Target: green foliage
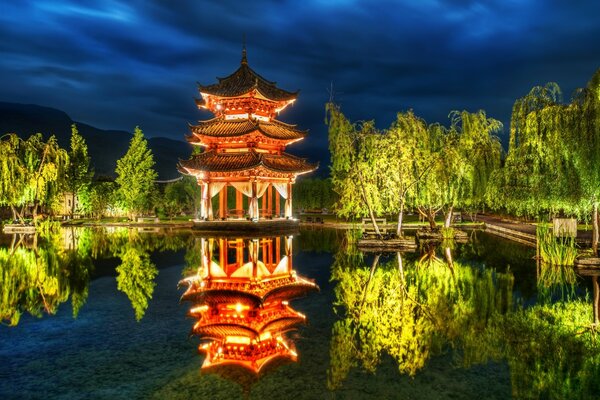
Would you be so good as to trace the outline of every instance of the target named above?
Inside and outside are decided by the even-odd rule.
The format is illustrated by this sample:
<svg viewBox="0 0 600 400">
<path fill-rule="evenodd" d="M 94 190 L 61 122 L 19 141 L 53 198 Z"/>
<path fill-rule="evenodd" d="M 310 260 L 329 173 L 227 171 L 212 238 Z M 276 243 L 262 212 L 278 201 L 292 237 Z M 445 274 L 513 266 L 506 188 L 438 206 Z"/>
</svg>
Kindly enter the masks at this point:
<svg viewBox="0 0 600 400">
<path fill-rule="evenodd" d="M 46 229 L 43 234 L 29 242 L 22 235 L 18 240 L 16 235 L 10 248 L 0 248 L 0 286 L 2 290 L 0 294 L 0 321 L 10 326 L 16 326 L 24 312 L 36 317 L 41 317 L 44 313 L 55 314 L 59 306 L 70 299 L 73 306 L 73 314 L 75 318 L 87 297 L 91 264 L 89 256 L 80 254 L 72 250 L 67 250 L 62 247 L 62 237 L 59 230 L 53 229 Z"/>
<path fill-rule="evenodd" d="M 451 227 L 442 227 L 440 231 L 443 239 L 453 239 L 455 235 L 455 229 Z"/>
<path fill-rule="evenodd" d="M 338 216 L 348 218 L 354 218 L 368 215 L 371 211 L 376 214 L 382 211 L 380 191 L 381 180 L 385 178 L 385 174 L 380 171 L 377 156 L 381 148 L 381 134 L 376 130 L 372 121 L 358 125 L 350 123 L 336 104 L 328 103 L 326 107 L 329 132 L 329 147 L 332 160 L 330 170 L 332 187 L 337 196 L 335 211 Z"/>
<path fill-rule="evenodd" d="M 476 361 L 465 356 L 465 365 L 485 361 L 487 357 L 494 359 L 504 359 L 508 361 L 514 398 L 583 399 L 593 398 L 600 388 L 600 382 L 597 378 L 600 374 L 600 343 L 597 332 L 590 328 L 591 318 L 590 305 L 583 301 L 570 301 L 540 305 L 507 314 L 494 321 L 480 337 L 486 342 L 486 348 L 481 347 L 477 349 Z M 493 348 L 491 353 L 485 349 Z"/>
<path fill-rule="evenodd" d="M 561 266 L 573 266 L 577 255 L 577 249 L 574 237 L 555 237 L 552 229 L 546 224 L 538 224 L 536 231 L 538 250 L 539 248 L 539 255 L 544 263 Z"/>
<path fill-rule="evenodd" d="M 554 83 L 534 87 L 527 96 L 517 100 L 514 105 L 512 114 L 509 150 L 504 167 L 493 175 L 492 184 L 487 195 L 490 206 L 497 209 L 501 208 L 518 215 L 538 216 L 547 212 L 554 214 L 562 212 L 567 215 L 584 216 L 589 214 L 591 208 L 600 198 L 600 100 L 597 95 L 600 79 L 600 69 L 594 75 L 586 88 L 578 90 L 570 104 L 562 104 L 560 88 Z"/>
<path fill-rule="evenodd" d="M 300 178 L 293 187 L 293 197 L 295 207 L 306 210 L 320 210 L 325 209 L 332 210 L 335 200 L 331 179 L 309 178 Z"/>
<path fill-rule="evenodd" d="M 180 181 L 169 183 L 165 186 L 160 206 L 166 215 L 172 217 L 183 213 L 196 215 L 200 208 L 201 196 L 201 192 L 194 178 L 190 176 L 184 176 Z"/>
<path fill-rule="evenodd" d="M 143 317 L 148 306 L 148 302 L 151 298 L 154 290 L 155 285 L 154 280 L 158 272 L 157 268 L 151 261 L 148 253 L 131 241 L 127 241 L 126 245 L 122 249 L 118 256 L 121 258 L 121 264 L 116 268 L 117 274 L 117 288 L 126 294 L 132 304 L 137 321 L 140 321 Z"/>
<path fill-rule="evenodd" d="M 331 364 L 328 373 L 328 388 L 333 389 L 341 386 L 350 369 L 357 366 L 371 372 L 375 371 L 384 353 L 396 360 L 400 372 L 413 376 L 421 369 L 432 355 L 441 353 L 449 345 L 456 346 L 460 344 L 471 351 L 473 344 L 490 323 L 512 307 L 512 275 L 498 274 L 491 270 L 481 270 L 455 262 L 451 268 L 443 263 L 421 264 L 419 268 L 408 262 L 391 262 L 377 267 L 377 257 L 371 269 L 367 267 L 361 254 L 349 248 L 336 254 L 331 278 L 336 281 L 335 304 L 343 319 L 334 324 L 330 352 Z"/>
<path fill-rule="evenodd" d="M 107 215 L 113 214 L 117 212 L 118 202 L 117 186 L 116 182 L 108 181 L 98 181 L 93 183 L 90 189 L 90 209 L 92 215 L 99 219 Z"/>
<path fill-rule="evenodd" d="M 154 194 L 157 174 L 153 168 L 155 163 L 151 152 L 140 128 L 136 127 L 127 152 L 122 158 L 117 161 L 117 166 L 116 171 L 117 177 L 115 181 L 118 186 L 118 191 L 119 199 L 123 207 L 128 213 L 132 217 L 138 214 L 149 211 L 152 207 L 152 201 Z"/>
<path fill-rule="evenodd" d="M 93 175 L 93 171 L 90 165 L 90 158 L 85 140 L 79 133 L 75 124 L 73 124 L 70 144 L 69 161 L 66 172 L 66 189 L 73 195 L 72 207 L 70 211 L 71 215 L 77 212 L 88 215 L 91 211 L 91 184 Z M 78 208 L 75 210 L 75 195 L 77 198 Z"/>
<path fill-rule="evenodd" d="M 6 205 L 12 208 L 14 217 L 22 219 L 24 215 L 25 207 L 32 206 L 32 212 L 35 218 L 40 206 L 51 209 L 57 205 L 58 196 L 63 192 L 65 171 L 68 164 L 68 155 L 66 151 L 60 148 L 55 137 L 51 136 L 45 143 L 41 134 L 32 135 L 26 140 L 22 140 L 15 134 L 7 134 L 0 139 L 0 205 Z"/>
<path fill-rule="evenodd" d="M 488 183 L 494 171 L 500 166 L 501 148 L 499 140 L 495 135 L 503 128 L 499 121 L 487 117 L 483 110 L 473 114 L 465 111 L 451 113 L 451 126 L 449 130 L 438 124 L 428 125 L 411 111 L 397 114 L 397 119 L 384 133 L 376 130 L 372 121 L 359 124 L 351 124 L 336 105 L 328 104 L 329 145 L 332 156 L 331 172 L 333 189 L 339 196 L 335 209 L 340 217 L 360 217 L 370 213 L 383 214 L 398 213 L 399 231 L 401 226 L 403 213 L 407 208 L 417 208 L 421 214 L 428 218 L 431 228 L 435 227 L 435 214 L 444 207 L 450 214 L 454 208 L 477 209 L 483 205 Z"/>
</svg>

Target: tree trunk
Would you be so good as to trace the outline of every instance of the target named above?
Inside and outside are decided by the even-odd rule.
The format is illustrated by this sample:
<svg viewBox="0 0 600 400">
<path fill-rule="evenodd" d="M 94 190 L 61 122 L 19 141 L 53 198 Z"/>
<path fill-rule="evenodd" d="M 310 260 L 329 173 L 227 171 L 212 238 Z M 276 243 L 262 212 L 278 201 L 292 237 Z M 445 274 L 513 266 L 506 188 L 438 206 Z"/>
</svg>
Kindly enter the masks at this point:
<svg viewBox="0 0 600 400">
<path fill-rule="evenodd" d="M 453 269 L 453 260 L 452 256 L 451 249 L 450 247 L 446 247 L 445 250 L 445 254 L 447 263 L 450 268 Z"/>
<path fill-rule="evenodd" d="M 452 224 L 453 211 L 453 207 L 449 207 L 449 209 L 445 219 L 444 227 L 447 228 L 449 228 Z"/>
<path fill-rule="evenodd" d="M 594 301 L 593 307 L 594 319 L 594 325 L 598 325 L 600 322 L 600 285 L 598 281 L 598 276 L 593 276 L 592 279 L 593 279 Z"/>
<path fill-rule="evenodd" d="M 405 281 L 404 276 L 403 263 L 402 256 L 401 252 L 396 252 L 397 259 L 399 272 L 400 276 L 400 280 L 403 287 Z"/>
<path fill-rule="evenodd" d="M 367 206 L 370 218 L 374 229 L 378 238 L 382 238 L 379 228 L 375 219 L 375 217 L 371 206 L 368 200 L 368 199 L 364 185 L 362 174 L 358 168 L 359 179 L 360 177 L 360 182 L 361 193 L 366 206 Z"/>
<path fill-rule="evenodd" d="M 17 221 L 17 212 L 14 206 L 12 205 L 10 205 L 13 216 L 13 221 Z"/>
<path fill-rule="evenodd" d="M 368 288 L 370 283 L 372 279 L 380 258 L 380 254 L 377 254 L 374 259 L 372 265 L 370 272 L 369 277 L 365 285 L 363 296 L 360 307 L 360 311 L 362 311 L 363 306 L 366 299 Z"/>
<path fill-rule="evenodd" d="M 598 251 L 599 234 L 598 223 L 598 202 L 594 202 L 593 207 L 593 214 L 592 218 L 593 224 L 592 245 L 592 250 L 594 254 L 594 256 L 597 255 Z"/>
<path fill-rule="evenodd" d="M 396 232 L 398 237 L 401 237 L 402 235 L 403 211 L 404 213 L 404 198 L 402 198 L 401 201 L 400 206 L 400 210 L 398 215 L 397 232 Z"/>
<path fill-rule="evenodd" d="M 427 216 L 430 227 L 431 230 L 435 230 L 437 227 L 435 220 L 436 211 L 431 208 L 428 211 Z"/>
<path fill-rule="evenodd" d="M 75 218 L 74 217 L 75 205 L 75 192 L 72 192 L 71 197 L 72 197 L 71 200 L 71 219 Z"/>
</svg>

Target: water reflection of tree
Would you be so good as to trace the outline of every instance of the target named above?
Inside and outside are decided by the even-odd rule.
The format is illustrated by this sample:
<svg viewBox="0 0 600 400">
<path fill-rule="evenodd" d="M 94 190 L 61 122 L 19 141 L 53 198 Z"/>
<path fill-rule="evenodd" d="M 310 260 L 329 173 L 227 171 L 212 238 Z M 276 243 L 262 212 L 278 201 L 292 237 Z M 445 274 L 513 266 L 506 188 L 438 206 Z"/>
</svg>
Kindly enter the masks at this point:
<svg viewBox="0 0 600 400">
<path fill-rule="evenodd" d="M 18 324 L 23 313 L 27 313 L 40 318 L 44 313 L 55 314 L 61 304 L 71 299 L 74 318 L 87 299 L 89 276 L 91 262 L 89 257 L 75 250 L 66 250 L 62 245 L 60 230 L 55 227 L 47 227 L 41 234 L 33 236 L 14 235 L 10 247 L 0 248 L 0 288 L 2 288 L 0 296 L 0 320 L 5 324 L 13 326 Z"/>
<path fill-rule="evenodd" d="M 396 360 L 400 373 L 415 375 L 432 355 L 444 352 L 448 347 L 461 345 L 466 351 L 476 351 L 480 333 L 485 330 L 491 320 L 506 312 L 512 302 L 512 275 L 498 274 L 491 270 L 473 268 L 454 261 L 452 269 L 429 251 L 416 263 L 406 261 L 398 254 L 396 259 L 377 266 L 377 256 L 369 268 L 362 255 L 350 247 L 336 255 L 331 278 L 338 282 L 335 290 L 336 306 L 344 318 L 334 324 L 331 347 L 331 364 L 328 373 L 328 386 L 333 389 L 341 385 L 351 368 L 358 366 L 373 373 L 380 362 L 382 354 L 388 354 Z"/>
<path fill-rule="evenodd" d="M 513 277 L 511 273 L 499 273 L 483 267 L 481 262 L 466 263 L 464 257 L 453 259 L 451 245 L 424 246 L 416 257 L 398 257 L 377 267 L 351 246 L 336 254 L 332 278 L 338 282 L 335 290 L 337 310 L 343 318 L 334 324 L 330 351 L 331 363 L 328 373 L 329 388 L 340 387 L 352 368 L 359 367 L 372 372 L 378 367 L 383 353 L 396 359 L 400 373 L 414 375 L 424 366 L 429 358 L 450 348 L 455 349 L 455 358 L 465 367 L 495 361 L 506 361 L 509 367 L 514 398 L 593 398 L 600 390 L 600 343 L 588 296 L 582 296 L 572 269 L 557 269 L 547 265 L 538 266 L 538 304 L 513 306 Z M 474 253 L 466 251 L 467 260 Z M 600 297 L 600 287 L 594 298 Z"/>
<path fill-rule="evenodd" d="M 113 254 L 121 258 L 121 264 L 116 268 L 117 276 L 117 289 L 126 294 L 131 303 L 134 310 L 137 322 L 142 319 L 148 306 L 149 301 L 152 297 L 155 285 L 154 280 L 158 274 L 158 270 L 155 265 L 151 262 L 149 248 L 153 247 L 134 230 L 126 230 L 115 233 L 112 242 Z"/>
</svg>

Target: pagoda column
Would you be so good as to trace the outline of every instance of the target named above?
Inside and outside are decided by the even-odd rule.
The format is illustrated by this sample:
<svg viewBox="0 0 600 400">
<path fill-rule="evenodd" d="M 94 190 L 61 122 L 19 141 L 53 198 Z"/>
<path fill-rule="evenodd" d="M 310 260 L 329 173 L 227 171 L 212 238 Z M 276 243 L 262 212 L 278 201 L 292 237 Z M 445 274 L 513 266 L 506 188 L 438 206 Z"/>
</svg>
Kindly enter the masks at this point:
<svg viewBox="0 0 600 400">
<path fill-rule="evenodd" d="M 272 189 L 273 188 L 272 184 L 270 184 L 267 190 L 267 206 L 268 214 L 271 215 L 271 219 L 273 216 L 272 202 L 273 198 Z"/>
<path fill-rule="evenodd" d="M 227 183 L 224 188 L 219 192 L 219 218 L 221 219 L 225 219 L 227 215 Z"/>
<path fill-rule="evenodd" d="M 262 210 L 268 214 L 267 200 L 268 198 L 267 193 L 264 193 L 262 199 Z"/>
<path fill-rule="evenodd" d="M 208 213 L 209 189 L 208 183 L 204 181 L 200 181 L 201 189 L 201 200 L 200 219 L 205 221 L 208 217 Z"/>
<path fill-rule="evenodd" d="M 258 205 L 257 190 L 257 186 L 256 181 L 251 182 L 252 187 L 252 191 L 249 208 L 250 218 L 259 220 Z"/>
<path fill-rule="evenodd" d="M 207 205 L 207 219 L 212 221 L 213 219 L 213 214 L 212 199 L 211 192 L 210 194 L 212 184 L 209 182 L 207 185 L 207 201 L 206 199 Z"/>
<path fill-rule="evenodd" d="M 235 207 L 238 213 L 240 209 L 242 212 L 241 218 L 242 216 L 243 218 L 243 195 L 239 190 L 235 189 L 236 197 Z"/>
<path fill-rule="evenodd" d="M 281 214 L 280 205 L 281 201 L 280 198 L 280 194 L 278 190 L 276 190 L 275 193 L 275 212 L 277 217 L 279 218 Z"/>
<path fill-rule="evenodd" d="M 285 217 L 288 218 L 292 218 L 292 185 L 291 180 L 287 182 L 287 187 L 288 195 L 285 204 Z"/>
</svg>

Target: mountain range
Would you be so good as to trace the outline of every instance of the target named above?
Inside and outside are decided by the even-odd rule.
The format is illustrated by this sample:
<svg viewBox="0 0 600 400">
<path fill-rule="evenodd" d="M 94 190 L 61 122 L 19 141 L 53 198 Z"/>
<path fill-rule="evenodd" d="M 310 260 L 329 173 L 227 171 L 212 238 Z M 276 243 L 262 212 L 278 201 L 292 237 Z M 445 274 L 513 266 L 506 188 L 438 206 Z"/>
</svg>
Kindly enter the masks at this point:
<svg viewBox="0 0 600 400">
<path fill-rule="evenodd" d="M 36 105 L 5 102 L 0 102 L 0 136 L 6 133 L 15 133 L 24 139 L 35 133 L 42 133 L 45 140 L 54 134 L 62 148 L 70 149 L 71 124 L 75 123 L 81 135 L 85 138 L 96 176 L 115 176 L 116 162 L 127 152 L 132 133 L 119 130 L 103 130 L 81 122 L 74 121 L 63 111 L 53 108 Z M 176 166 L 179 159 L 188 159 L 191 153 L 191 146 L 183 141 L 160 137 L 146 138 L 154 156 L 156 170 L 161 180 L 172 179 L 179 176 Z"/>
</svg>

